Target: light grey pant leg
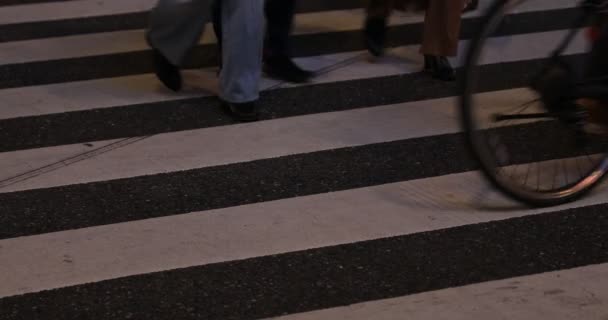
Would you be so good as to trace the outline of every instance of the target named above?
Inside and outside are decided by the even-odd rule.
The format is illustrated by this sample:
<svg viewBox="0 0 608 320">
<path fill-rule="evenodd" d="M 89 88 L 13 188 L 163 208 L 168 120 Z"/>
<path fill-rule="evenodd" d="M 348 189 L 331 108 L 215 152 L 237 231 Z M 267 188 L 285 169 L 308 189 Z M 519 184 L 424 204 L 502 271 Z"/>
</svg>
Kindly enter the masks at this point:
<svg viewBox="0 0 608 320">
<path fill-rule="evenodd" d="M 261 75 L 262 58 L 264 34 L 264 0 L 222 0 L 222 5 L 222 70 L 220 76 L 221 98 L 226 101 L 234 103 L 239 103 L 255 101 L 259 98 L 259 86 Z"/>
<path fill-rule="evenodd" d="M 147 38 L 151 46 L 158 50 L 172 63 L 177 66 L 181 65 L 187 54 L 198 42 L 206 24 L 211 20 L 211 0 L 160 0 L 155 8 L 151 12 L 149 29 L 147 33 Z M 252 0 L 239 0 L 243 2 L 248 2 Z"/>
</svg>

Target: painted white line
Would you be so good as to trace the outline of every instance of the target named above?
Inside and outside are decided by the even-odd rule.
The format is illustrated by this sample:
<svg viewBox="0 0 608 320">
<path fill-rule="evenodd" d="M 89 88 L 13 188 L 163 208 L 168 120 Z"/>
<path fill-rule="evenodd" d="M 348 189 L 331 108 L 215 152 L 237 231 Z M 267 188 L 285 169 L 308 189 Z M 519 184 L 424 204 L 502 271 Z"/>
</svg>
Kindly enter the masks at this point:
<svg viewBox="0 0 608 320">
<path fill-rule="evenodd" d="M 144 30 L 127 30 L 113 32 L 77 35 L 0 43 L 0 64 L 10 64 L 71 58 L 146 50 L 148 46 L 145 41 Z M 298 14 L 295 20 L 294 35 L 360 30 L 365 18 L 364 10 L 357 9 L 353 10 L 340 10 Z M 405 14 L 394 14 L 389 21 L 390 25 L 401 25 L 422 22 L 424 18 L 420 15 Z M 550 4 L 545 1 L 530 1 L 533 5 L 520 7 L 519 12 L 530 12 L 554 8 L 555 4 Z M 210 24 L 198 43 L 204 44 L 215 43 L 215 37 Z M 481 8 L 473 15 L 477 15 L 483 12 Z M 78 1 L 64 3 L 64 4 L 79 3 Z M 561 3 L 558 7 L 562 7 L 566 3 Z"/>
<path fill-rule="evenodd" d="M 277 320 L 318 320 L 327 319 L 370 320 L 409 319 L 428 320 L 443 319 L 460 320 L 483 319 L 538 320 L 567 320 L 574 319 L 605 320 L 608 307 L 608 264 L 601 264 L 560 271 L 476 284 L 391 299 L 365 302 L 344 307 L 321 310 L 306 313 L 273 318 Z"/>
<path fill-rule="evenodd" d="M 180 94 L 171 93 L 162 88 L 155 76 L 150 74 L 134 76 L 18 88 L 0 90 L 0 119 L 2 119 L 105 108 L 163 101 L 171 101 L 186 98 L 204 96 L 217 93 L 217 82 L 214 69 L 208 69 L 202 72 L 198 71 L 185 72 L 186 89 Z M 317 77 L 311 84 L 317 84 L 404 74 L 421 71 L 422 58 L 418 53 L 418 45 L 397 48 L 389 52 L 389 56 L 374 63 L 367 62 L 367 55 L 362 51 L 317 56 L 297 59 L 299 64 L 312 70 L 323 70 L 339 66 Z M 564 35 L 564 31 L 547 32 L 494 39 L 485 54 L 487 63 L 506 61 L 516 61 L 546 57 L 557 41 Z M 567 51 L 568 55 L 587 51 L 586 42 L 581 34 Z M 280 83 L 266 78 L 261 85 L 262 89 L 274 88 Z M 462 66 L 462 57 L 454 60 L 454 66 Z M 463 40 L 460 45 L 463 51 L 469 43 Z M 278 87 L 291 87 L 297 85 L 285 84 Z"/>
<path fill-rule="evenodd" d="M 0 7 L 0 25 L 10 24 L 56 20 L 91 17 L 103 16 L 146 11 L 152 8 L 156 4 L 157 0 L 131 0 L 127 1 L 121 0 L 81 0 L 77 1 L 72 1 L 49 3 L 39 3 L 15 6 Z"/>
<path fill-rule="evenodd" d="M 470 172 L 433 178 L 310 196 L 195 213 L 4 240 L 0 241 L 0 295 L 2 297 L 134 275 L 180 268 L 349 243 L 497 220 L 601 203 L 605 203 L 608 198 L 605 184 L 597 192 L 576 203 L 550 209 L 525 210 L 491 191 L 477 173 Z"/>
<path fill-rule="evenodd" d="M 127 1 L 119 0 L 80 0 L 61 3 L 43 3 L 4 7 L 0 7 L 0 24 L 10 24 L 30 22 L 47 21 L 78 18 L 104 16 L 136 12 L 148 11 L 156 5 L 157 0 L 131 0 Z M 520 10 L 525 12 L 568 8 L 574 7 L 578 2 L 570 0 L 537 0 L 524 3 Z M 481 0 L 479 10 L 468 14 L 476 16 L 484 12 L 490 1 Z M 398 14 L 397 12 L 396 16 L 412 16 L 409 14 Z"/>
<path fill-rule="evenodd" d="M 125 31 L 77 35 L 0 43 L 0 60 L 2 64 L 8 64 L 61 59 L 87 56 L 111 54 L 144 50 L 149 48 L 145 40 L 145 30 L 129 30 Z M 361 29 L 365 13 L 361 10 L 340 10 L 320 12 L 297 14 L 295 23 L 293 35 L 326 33 L 328 32 L 351 31 Z M 422 18 L 418 16 L 414 17 L 397 15 L 391 20 L 390 25 L 409 24 L 419 22 Z M 199 42 L 201 44 L 208 44 L 217 42 L 211 27 L 209 23 Z"/>
<path fill-rule="evenodd" d="M 0 153 L 0 168 L 5 164 L 24 163 L 34 168 L 43 158 L 53 164 L 61 160 L 60 166 L 46 167 L 24 176 L 22 172 L 14 172 L 15 179 L 0 181 L 0 193 L 125 178 L 208 167 L 333 149 L 458 132 L 460 128 L 453 98 L 439 99 L 368 108 L 284 118 L 254 123 L 232 125 L 156 135 L 141 141 L 63 165 L 64 159 L 55 159 L 54 154 L 66 154 L 76 146 L 67 146 Z M 524 88 L 484 94 L 485 101 L 494 108 L 517 103 L 512 99 L 521 99 L 522 103 L 531 100 L 533 96 Z M 105 146 L 111 142 L 98 143 Z"/>
</svg>

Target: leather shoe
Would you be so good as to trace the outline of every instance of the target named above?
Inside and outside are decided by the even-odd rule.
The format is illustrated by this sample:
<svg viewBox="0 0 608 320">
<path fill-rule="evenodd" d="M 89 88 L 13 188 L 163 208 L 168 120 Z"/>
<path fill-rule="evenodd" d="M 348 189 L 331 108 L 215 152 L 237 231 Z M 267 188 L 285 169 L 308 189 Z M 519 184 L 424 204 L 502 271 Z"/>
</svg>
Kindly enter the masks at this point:
<svg viewBox="0 0 608 320">
<path fill-rule="evenodd" d="M 274 78 L 294 83 L 304 83 L 309 81 L 314 76 L 313 72 L 302 69 L 296 64 L 286 55 L 280 55 L 276 56 L 269 56 L 265 57 L 264 69 L 267 75 Z"/>
<path fill-rule="evenodd" d="M 425 63 L 424 70 L 431 73 L 432 77 L 444 81 L 453 81 L 456 79 L 454 71 L 448 59 L 443 56 L 439 56 L 425 55 Z"/>
<path fill-rule="evenodd" d="M 387 34 L 387 22 L 386 18 L 376 17 L 370 17 L 366 19 L 364 31 L 365 41 L 365 45 L 368 51 L 374 56 L 379 57 L 384 54 L 385 45 Z"/>
<path fill-rule="evenodd" d="M 174 91 L 179 91 L 182 87 L 182 79 L 180 71 L 178 67 L 174 65 L 158 50 L 153 48 L 153 53 L 154 65 L 155 73 L 159 80 L 168 88 Z"/>
<path fill-rule="evenodd" d="M 259 119 L 257 110 L 256 101 L 241 103 L 233 103 L 225 101 L 221 101 L 222 108 L 229 114 L 237 120 L 243 122 L 247 122 L 256 121 Z"/>
</svg>

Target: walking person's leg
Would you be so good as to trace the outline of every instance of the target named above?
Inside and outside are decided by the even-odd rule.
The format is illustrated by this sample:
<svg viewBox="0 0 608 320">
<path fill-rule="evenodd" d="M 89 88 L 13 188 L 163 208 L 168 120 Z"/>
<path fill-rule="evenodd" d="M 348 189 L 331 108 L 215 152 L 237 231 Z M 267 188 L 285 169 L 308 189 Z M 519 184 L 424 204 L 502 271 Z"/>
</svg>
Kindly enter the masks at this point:
<svg viewBox="0 0 608 320">
<path fill-rule="evenodd" d="M 375 56 L 383 56 L 386 43 L 388 18 L 394 6 L 393 0 L 369 0 L 368 2 L 364 29 L 365 43 L 366 47 L 371 54 Z"/>
<path fill-rule="evenodd" d="M 264 35 L 264 17 L 263 10 L 264 0 L 222 0 L 221 12 L 222 30 L 222 57 L 223 65 L 220 75 L 220 86 L 221 90 L 220 97 L 223 101 L 225 106 L 239 119 L 245 121 L 257 120 L 256 102 L 259 97 L 259 85 L 261 74 L 262 55 Z"/>
<path fill-rule="evenodd" d="M 148 42 L 153 49 L 154 55 L 155 71 L 159 79 L 169 88 L 176 91 L 180 90 L 182 85 L 182 81 L 179 68 L 189 51 L 195 46 L 204 30 L 205 25 L 210 19 L 210 0 L 198 0 L 186 2 L 182 2 L 174 0 L 160 0 L 156 7 L 152 11 L 150 17 L 150 24 L 146 36 Z"/>
<path fill-rule="evenodd" d="M 464 5 L 464 0 L 429 0 L 428 7 L 426 12 L 421 52 L 425 57 L 425 68 L 431 72 L 434 77 L 446 81 L 450 81 L 455 79 L 455 75 L 447 57 L 456 56 L 458 52 L 462 9 Z"/>
<path fill-rule="evenodd" d="M 312 72 L 304 70 L 297 65 L 292 60 L 291 43 L 290 39 L 295 13 L 296 0 L 266 0 L 265 11 L 267 24 L 266 33 L 266 40 L 264 54 L 265 71 L 269 75 L 276 78 L 291 82 L 298 83 L 306 82 L 313 76 Z"/>
<path fill-rule="evenodd" d="M 273 56 L 280 55 L 291 55 L 290 37 L 295 11 L 295 0 L 266 0 L 265 7 L 265 13 L 267 24 L 267 32 L 266 36 L 267 40 L 265 47 L 265 54 Z"/>
</svg>

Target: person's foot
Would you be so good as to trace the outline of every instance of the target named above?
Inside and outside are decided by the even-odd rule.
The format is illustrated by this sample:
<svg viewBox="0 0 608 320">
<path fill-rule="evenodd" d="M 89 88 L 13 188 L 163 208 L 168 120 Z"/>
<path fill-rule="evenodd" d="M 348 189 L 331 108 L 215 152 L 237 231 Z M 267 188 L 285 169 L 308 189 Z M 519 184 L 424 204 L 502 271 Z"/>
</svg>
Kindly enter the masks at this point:
<svg viewBox="0 0 608 320">
<path fill-rule="evenodd" d="M 433 78 L 438 79 L 444 81 L 452 81 L 456 80 L 455 73 L 449 61 L 446 57 L 442 56 L 424 55 L 425 63 L 424 67 L 425 71 L 430 72 Z"/>
<path fill-rule="evenodd" d="M 174 91 L 179 91 L 182 87 L 182 79 L 180 71 L 178 67 L 174 65 L 158 50 L 153 48 L 154 69 L 156 75 L 161 82 L 168 88 Z"/>
<path fill-rule="evenodd" d="M 293 83 L 304 83 L 309 81 L 314 75 L 314 73 L 303 69 L 293 62 L 292 59 L 285 55 L 280 55 L 276 56 L 269 56 L 265 57 L 264 72 L 271 77 Z"/>
<path fill-rule="evenodd" d="M 257 106 L 255 101 L 242 103 L 233 103 L 225 101 L 221 101 L 222 109 L 236 119 L 240 121 L 245 122 L 257 121 L 258 117 Z"/>
<path fill-rule="evenodd" d="M 387 33 L 387 23 L 386 18 L 370 17 L 366 19 L 364 31 L 366 49 L 374 56 L 379 57 L 384 54 L 385 45 Z"/>
</svg>

